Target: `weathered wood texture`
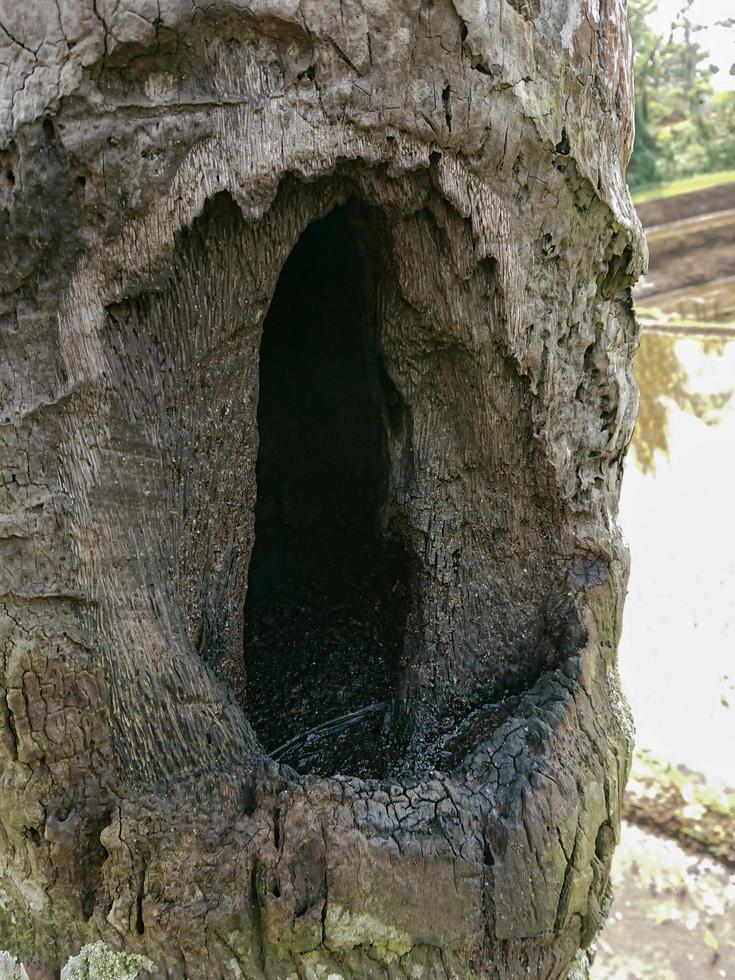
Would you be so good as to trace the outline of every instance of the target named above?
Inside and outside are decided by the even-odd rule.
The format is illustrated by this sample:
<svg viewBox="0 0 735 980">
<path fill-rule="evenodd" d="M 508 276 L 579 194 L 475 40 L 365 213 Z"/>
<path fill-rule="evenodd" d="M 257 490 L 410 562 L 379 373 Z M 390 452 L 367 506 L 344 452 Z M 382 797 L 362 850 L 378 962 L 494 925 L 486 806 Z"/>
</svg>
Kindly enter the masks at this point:
<svg viewBox="0 0 735 980">
<path fill-rule="evenodd" d="M 610 863 L 631 747 L 631 729 L 615 666 L 628 559 L 615 520 L 622 461 L 637 409 L 630 364 L 638 340 L 629 291 L 644 262 L 641 234 L 623 179 L 632 139 L 631 56 L 623 0 L 231 0 L 0 0 L 0 169 L 2 404 L 0 799 L 0 947 L 19 958 L 31 978 L 49 978 L 87 942 L 147 955 L 163 977 L 564 977 L 605 918 Z M 383 780 L 298 775 L 266 758 L 244 714 L 243 613 L 253 536 L 260 334 L 280 270 L 305 227 L 349 198 L 364 203 L 361 244 L 376 285 L 375 337 L 398 405 L 387 426 L 389 464 L 383 517 L 399 534 L 411 567 L 409 621 L 393 708 L 407 734 L 402 759 Z M 450 756 L 435 753 L 453 730 Z"/>
</svg>

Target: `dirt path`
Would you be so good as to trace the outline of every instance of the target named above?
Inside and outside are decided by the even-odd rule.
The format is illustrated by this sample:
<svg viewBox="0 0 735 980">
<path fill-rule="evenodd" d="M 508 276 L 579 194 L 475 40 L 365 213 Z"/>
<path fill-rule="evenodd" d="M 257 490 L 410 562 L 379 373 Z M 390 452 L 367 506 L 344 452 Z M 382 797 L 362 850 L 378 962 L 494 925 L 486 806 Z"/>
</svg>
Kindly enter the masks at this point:
<svg viewBox="0 0 735 980">
<path fill-rule="evenodd" d="M 709 213 L 724 211 L 735 207 L 735 182 L 717 185 L 706 189 L 649 201 L 639 204 L 636 209 L 645 229 L 675 221 Z"/>
<path fill-rule="evenodd" d="M 646 228 L 646 235 L 649 242 L 657 236 L 696 229 L 711 224 L 716 221 L 728 223 L 735 218 L 735 207 L 727 210 L 710 212 L 690 217 L 669 221 L 659 225 L 650 226 Z"/>
<path fill-rule="evenodd" d="M 702 286 L 714 280 L 735 275 L 735 209 L 729 211 L 676 222 L 656 228 L 648 237 L 650 257 L 648 272 L 635 290 L 636 300 L 642 304 L 650 304 L 655 296 L 686 287 Z"/>
<path fill-rule="evenodd" d="M 645 203 L 637 209 L 646 230 L 650 256 L 648 272 L 634 291 L 635 301 L 644 318 L 654 311 L 698 321 L 726 322 L 733 319 L 735 308 L 735 182 L 697 192 Z"/>
</svg>

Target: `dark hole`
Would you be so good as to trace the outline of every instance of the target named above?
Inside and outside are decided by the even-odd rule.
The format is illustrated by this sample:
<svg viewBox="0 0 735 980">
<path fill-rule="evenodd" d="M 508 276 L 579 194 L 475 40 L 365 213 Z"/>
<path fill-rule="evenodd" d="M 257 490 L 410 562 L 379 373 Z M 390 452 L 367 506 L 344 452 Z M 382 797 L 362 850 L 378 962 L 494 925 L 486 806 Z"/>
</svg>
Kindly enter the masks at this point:
<svg viewBox="0 0 735 980">
<path fill-rule="evenodd" d="M 143 900 L 144 896 L 143 889 L 143 884 L 141 881 L 136 898 L 136 922 L 135 926 L 137 935 L 143 935 L 145 932 L 145 926 L 143 912 Z"/>
<path fill-rule="evenodd" d="M 37 828 L 30 826 L 25 826 L 23 832 L 26 839 L 31 840 L 35 845 L 39 845 L 41 842 L 41 836 Z"/>
<path fill-rule="evenodd" d="M 327 774 L 339 771 L 363 776 L 380 774 L 388 763 L 388 724 L 405 628 L 407 565 L 401 544 L 382 519 L 388 484 L 388 431 L 400 425 L 402 405 L 382 362 L 376 336 L 376 296 L 380 266 L 380 237 L 370 210 L 350 201 L 311 225 L 303 234 L 283 268 L 265 323 L 261 345 L 255 533 L 246 602 L 245 653 L 248 715 L 265 749 L 299 770 Z"/>
<path fill-rule="evenodd" d="M 444 107 L 445 122 L 449 133 L 452 129 L 451 94 L 451 86 L 447 83 L 442 92 L 442 99 Z"/>
<path fill-rule="evenodd" d="M 555 147 L 556 153 L 562 155 L 569 155 L 570 151 L 570 142 L 566 130 L 562 128 L 561 138 Z"/>
<path fill-rule="evenodd" d="M 14 173 L 11 168 L 6 171 L 6 178 L 9 184 L 14 185 L 15 183 L 15 177 Z"/>
</svg>

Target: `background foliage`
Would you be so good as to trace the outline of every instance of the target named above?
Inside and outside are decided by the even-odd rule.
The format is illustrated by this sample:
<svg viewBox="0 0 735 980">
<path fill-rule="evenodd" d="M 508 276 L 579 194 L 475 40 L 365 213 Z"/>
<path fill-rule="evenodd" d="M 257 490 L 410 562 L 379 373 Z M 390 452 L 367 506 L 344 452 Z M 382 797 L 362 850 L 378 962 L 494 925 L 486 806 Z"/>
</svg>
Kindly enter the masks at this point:
<svg viewBox="0 0 735 980">
<path fill-rule="evenodd" d="M 644 186 L 735 167 L 735 91 L 715 91 L 712 80 L 719 68 L 708 61 L 708 53 L 699 40 L 703 27 L 695 21 L 692 12 L 693 0 L 684 0 L 667 30 L 660 34 L 651 25 L 649 17 L 658 7 L 658 0 L 629 0 L 629 22 L 635 50 L 636 114 L 636 140 L 628 174 L 628 182 L 634 191 Z M 719 29 L 732 32 L 735 46 L 735 16 L 718 21 Z M 728 70 L 735 75 L 734 63 Z"/>
</svg>

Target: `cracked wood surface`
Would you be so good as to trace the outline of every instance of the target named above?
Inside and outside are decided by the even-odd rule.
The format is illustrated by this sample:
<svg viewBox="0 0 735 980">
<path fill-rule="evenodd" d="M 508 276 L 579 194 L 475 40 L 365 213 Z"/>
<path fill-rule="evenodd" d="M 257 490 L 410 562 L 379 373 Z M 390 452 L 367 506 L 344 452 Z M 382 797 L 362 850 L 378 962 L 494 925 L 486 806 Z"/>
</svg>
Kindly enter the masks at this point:
<svg viewBox="0 0 735 980">
<path fill-rule="evenodd" d="M 638 404 L 630 366 L 638 338 L 629 292 L 646 259 L 640 231 L 623 179 L 632 137 L 630 45 L 622 0 L 371 2 L 120 0 L 0 1 L 0 322 L 2 410 L 0 797 L 0 946 L 21 960 L 30 978 L 55 976 L 67 958 L 98 939 L 149 959 L 167 977 L 565 977 L 604 919 L 632 732 L 615 665 L 628 560 L 615 520 L 622 462 Z M 413 583 L 398 702 L 411 733 L 403 765 L 384 780 L 302 776 L 267 759 L 243 713 L 242 614 L 253 531 L 259 338 L 279 271 L 304 228 L 351 196 L 373 209 L 365 239 L 381 261 L 379 329 L 382 354 L 408 421 L 391 435 L 388 507 L 412 559 Z"/>
</svg>

